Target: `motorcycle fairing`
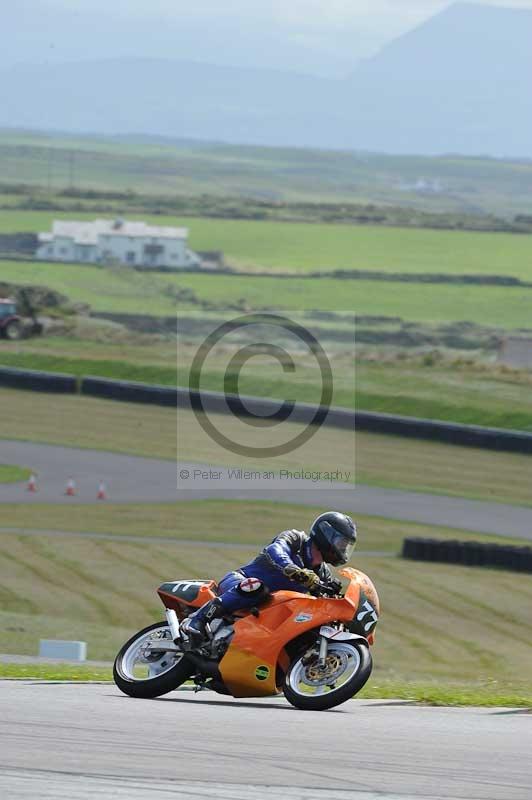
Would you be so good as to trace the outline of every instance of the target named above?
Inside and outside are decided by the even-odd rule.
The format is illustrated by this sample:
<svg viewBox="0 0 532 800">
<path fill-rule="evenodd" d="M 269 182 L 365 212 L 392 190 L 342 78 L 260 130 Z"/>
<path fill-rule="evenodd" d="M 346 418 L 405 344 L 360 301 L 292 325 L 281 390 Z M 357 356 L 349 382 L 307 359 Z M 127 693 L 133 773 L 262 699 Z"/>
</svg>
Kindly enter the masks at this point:
<svg viewBox="0 0 532 800">
<path fill-rule="evenodd" d="M 345 567 L 338 570 L 340 575 L 350 581 L 344 597 L 348 599 L 355 605 L 356 611 L 347 626 L 352 633 L 361 635 L 366 638 L 370 645 L 374 644 L 375 635 L 374 630 L 380 615 L 380 602 L 375 586 L 368 576 L 360 570 L 350 567 Z"/>
<path fill-rule="evenodd" d="M 329 640 L 334 641 L 362 641 L 367 643 L 367 638 L 361 635 L 351 633 L 348 631 L 339 630 L 327 625 L 325 625 L 320 628 L 319 634 Z"/>
<path fill-rule="evenodd" d="M 211 580 L 177 580 L 163 583 L 158 589 L 157 592 L 165 607 L 172 608 L 177 611 L 182 611 L 185 606 L 199 607 L 217 596 L 216 585 L 215 581 Z"/>
<path fill-rule="evenodd" d="M 349 622 L 358 604 L 358 590 L 351 599 L 316 598 L 296 592 L 280 591 L 274 594 L 269 602 L 260 608 L 259 618 L 249 614 L 235 622 L 235 634 L 227 652 L 220 661 L 219 669 L 223 682 L 234 697 L 270 696 L 281 691 L 277 683 L 278 667 L 284 674 L 289 666 L 289 658 L 285 646 L 300 635 L 312 629 L 318 629 L 334 620 Z M 347 634 L 351 639 L 353 634 Z"/>
</svg>

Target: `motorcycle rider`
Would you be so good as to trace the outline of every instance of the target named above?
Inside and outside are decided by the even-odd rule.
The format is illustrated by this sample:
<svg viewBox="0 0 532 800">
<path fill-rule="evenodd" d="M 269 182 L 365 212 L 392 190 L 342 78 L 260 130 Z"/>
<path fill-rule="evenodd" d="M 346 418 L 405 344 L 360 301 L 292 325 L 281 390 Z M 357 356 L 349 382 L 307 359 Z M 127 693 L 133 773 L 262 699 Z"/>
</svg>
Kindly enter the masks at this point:
<svg viewBox="0 0 532 800">
<path fill-rule="evenodd" d="M 241 609 L 251 608 L 266 600 L 271 591 L 287 590 L 305 593 L 315 588 L 320 583 L 335 583 L 328 565 L 339 566 L 347 563 L 353 552 L 357 538 L 356 525 L 350 517 L 340 512 L 331 511 L 322 514 L 313 522 L 308 535 L 304 531 L 288 530 L 282 532 L 253 560 L 239 569 L 226 574 L 218 584 L 219 596 L 204 605 L 182 622 L 181 631 L 190 639 L 192 646 L 198 646 L 205 640 L 207 623 Z"/>
</svg>

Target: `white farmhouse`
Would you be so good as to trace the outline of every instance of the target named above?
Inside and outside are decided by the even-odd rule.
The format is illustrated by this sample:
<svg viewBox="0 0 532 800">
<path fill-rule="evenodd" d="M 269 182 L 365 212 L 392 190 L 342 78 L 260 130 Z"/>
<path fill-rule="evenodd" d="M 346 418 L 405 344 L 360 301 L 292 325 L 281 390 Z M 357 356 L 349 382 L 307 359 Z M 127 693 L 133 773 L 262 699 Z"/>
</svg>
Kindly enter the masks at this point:
<svg viewBox="0 0 532 800">
<path fill-rule="evenodd" d="M 37 259 L 68 262 L 100 263 L 104 264 L 119 263 L 150 268 L 179 268 L 199 265 L 201 260 L 199 256 L 187 248 L 188 228 L 160 227 L 152 226 L 142 222 L 129 222 L 119 219 L 114 221 L 98 219 L 90 222 L 54 220 L 52 227 L 52 233 L 39 233 L 39 245 L 35 255 Z"/>
</svg>

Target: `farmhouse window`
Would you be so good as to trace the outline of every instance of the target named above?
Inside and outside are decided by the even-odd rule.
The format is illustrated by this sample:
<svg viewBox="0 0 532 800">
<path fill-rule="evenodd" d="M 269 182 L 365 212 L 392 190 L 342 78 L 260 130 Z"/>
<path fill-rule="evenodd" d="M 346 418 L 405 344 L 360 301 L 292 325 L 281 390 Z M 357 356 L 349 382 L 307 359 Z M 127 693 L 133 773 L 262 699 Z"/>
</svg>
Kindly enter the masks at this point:
<svg viewBox="0 0 532 800">
<path fill-rule="evenodd" d="M 160 255 L 164 253 L 164 246 L 156 244 L 145 244 L 144 251 L 145 255 L 151 256 L 155 256 Z"/>
</svg>

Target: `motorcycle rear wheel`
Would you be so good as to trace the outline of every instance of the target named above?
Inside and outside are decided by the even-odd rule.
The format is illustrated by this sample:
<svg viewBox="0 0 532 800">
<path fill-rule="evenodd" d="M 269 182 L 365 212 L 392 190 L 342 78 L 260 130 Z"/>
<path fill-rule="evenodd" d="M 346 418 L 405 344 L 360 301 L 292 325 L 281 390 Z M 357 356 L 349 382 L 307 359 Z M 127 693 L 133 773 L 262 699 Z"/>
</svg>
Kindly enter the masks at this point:
<svg viewBox="0 0 532 800">
<path fill-rule="evenodd" d="M 160 696 L 174 690 L 191 677 L 194 672 L 194 666 L 182 655 L 175 657 L 173 653 L 153 653 L 153 655 L 143 655 L 142 649 L 147 643 L 161 639 L 171 639 L 171 633 L 165 620 L 151 625 L 138 632 L 125 643 L 116 657 L 113 668 L 113 677 L 118 688 L 127 695 L 138 698 L 152 698 Z"/>
<path fill-rule="evenodd" d="M 316 664 L 305 664 L 302 656 L 292 662 L 287 672 L 283 689 L 286 699 L 297 708 L 305 710 L 327 710 L 343 703 L 360 691 L 370 677 L 372 669 L 372 657 L 367 644 L 358 642 L 329 642 L 327 658 L 327 670 L 320 672 Z"/>
</svg>

